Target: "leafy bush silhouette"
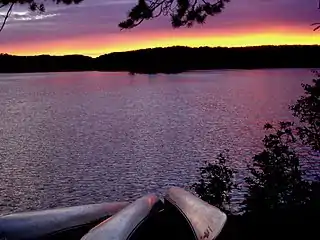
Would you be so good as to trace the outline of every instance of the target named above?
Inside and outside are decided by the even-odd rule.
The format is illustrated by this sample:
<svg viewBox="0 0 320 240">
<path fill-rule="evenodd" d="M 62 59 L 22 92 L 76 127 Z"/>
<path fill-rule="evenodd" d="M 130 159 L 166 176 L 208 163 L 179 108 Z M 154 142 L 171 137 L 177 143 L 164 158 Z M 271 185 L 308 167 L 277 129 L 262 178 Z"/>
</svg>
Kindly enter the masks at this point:
<svg viewBox="0 0 320 240">
<path fill-rule="evenodd" d="M 297 127 L 291 122 L 280 122 L 278 127 L 267 124 L 263 127 L 270 133 L 263 138 L 264 149 L 253 157 L 253 163 L 249 170 L 250 175 L 245 179 L 247 190 L 242 205 L 242 215 L 234 214 L 230 210 L 230 194 L 234 181 L 234 170 L 226 164 L 225 158 L 214 164 L 209 164 L 201 168 L 201 180 L 194 185 L 196 193 L 204 200 L 228 212 L 228 221 L 218 239 L 275 239 L 306 239 L 318 234 L 314 224 L 320 215 L 320 186 L 319 177 L 308 182 L 305 178 L 305 173 L 302 169 L 301 164 L 302 160 L 296 152 L 296 145 L 302 140 L 303 145 L 319 151 L 319 85 L 319 79 L 315 79 L 312 85 L 303 85 L 306 93 L 291 107 L 294 115 L 298 117 L 302 125 Z"/>
<path fill-rule="evenodd" d="M 263 139 L 264 146 L 264 150 L 260 153 L 254 156 L 253 161 L 253 165 L 250 169 L 250 176 L 245 179 L 248 186 L 248 191 L 245 196 L 244 205 L 244 209 L 246 213 L 262 214 L 270 212 L 304 206 L 310 201 L 311 193 L 311 183 L 303 179 L 304 173 L 300 165 L 300 161 L 294 149 L 290 147 L 290 143 L 295 142 L 296 139 L 293 133 L 293 124 L 290 122 L 281 122 L 279 128 L 275 128 L 270 124 L 265 124 L 265 129 L 273 131 Z"/>
<path fill-rule="evenodd" d="M 200 168 L 201 179 L 196 183 L 192 186 L 195 191 L 200 198 L 210 204 L 215 206 L 228 213 L 231 212 L 230 203 L 230 193 L 236 186 L 233 180 L 234 178 L 235 170 L 228 166 L 226 162 L 228 156 L 226 152 L 218 154 L 217 163 L 206 163 L 206 166 Z"/>
<path fill-rule="evenodd" d="M 291 108 L 294 116 L 298 117 L 303 126 L 296 126 L 291 122 L 280 122 L 279 126 L 275 127 L 267 123 L 264 127 L 270 133 L 263 138 L 264 150 L 253 157 L 253 164 L 249 169 L 250 174 L 245 180 L 248 187 L 242 204 L 242 208 L 245 214 L 258 216 L 260 220 L 265 216 L 283 216 L 288 217 L 295 211 L 297 216 L 307 214 L 305 210 L 307 210 L 313 214 L 320 210 L 320 187 L 319 178 L 309 181 L 305 180 L 305 173 L 302 169 L 301 164 L 302 159 L 298 155 L 295 150 L 296 144 L 300 138 L 305 146 L 310 146 L 315 150 L 319 150 L 320 134 L 319 127 L 320 85 L 319 74 L 317 79 L 313 80 L 313 85 L 303 85 L 305 93 Z M 195 191 L 201 199 L 230 213 L 230 196 L 231 190 L 235 187 L 234 182 L 234 170 L 226 164 L 225 158 L 222 153 L 218 158 L 218 162 L 214 164 L 208 164 L 201 168 L 201 178 L 198 183 L 193 185 Z"/>
<path fill-rule="evenodd" d="M 2 31 L 8 19 L 13 11 L 14 6 L 17 5 L 23 5 L 27 6 L 30 11 L 41 13 L 45 12 L 45 4 L 49 1 L 45 0 L 40 1 L 38 0 L 0 0 L 0 10 L 4 9 L 6 13 L 3 17 L 2 23 L 0 25 L 0 32 Z M 73 4 L 77 4 L 83 1 L 84 0 L 49 0 L 52 2 L 58 4 L 66 4 L 68 5 Z"/>
<path fill-rule="evenodd" d="M 303 140 L 305 144 L 311 146 L 315 151 L 320 151 L 320 76 L 318 72 L 315 72 L 317 78 L 313 80 L 313 85 L 306 84 L 302 84 L 305 91 L 305 95 L 303 96 L 292 106 L 290 108 L 293 112 L 294 116 L 298 117 L 302 125 L 302 126 L 297 127 L 299 137 Z"/>
<path fill-rule="evenodd" d="M 230 2 L 230 0 L 209 0 L 205 1 L 191 0 L 155 0 L 151 1 L 147 0 L 138 0 L 137 3 L 131 10 L 128 14 L 127 19 L 119 24 L 119 28 L 133 28 L 141 24 L 145 20 L 149 20 L 161 16 L 171 16 L 171 22 L 172 26 L 176 28 L 184 26 L 191 27 L 195 24 L 193 23 L 203 24 L 208 16 L 214 16 L 217 14 L 221 13 L 224 8 L 226 3 Z"/>
</svg>

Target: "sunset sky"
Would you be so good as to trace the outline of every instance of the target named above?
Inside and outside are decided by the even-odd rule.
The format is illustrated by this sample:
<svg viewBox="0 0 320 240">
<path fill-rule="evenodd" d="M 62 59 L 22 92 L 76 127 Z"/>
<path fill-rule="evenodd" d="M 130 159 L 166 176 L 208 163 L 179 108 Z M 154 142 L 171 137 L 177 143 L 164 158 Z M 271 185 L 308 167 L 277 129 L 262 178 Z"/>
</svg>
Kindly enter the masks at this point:
<svg viewBox="0 0 320 240">
<path fill-rule="evenodd" d="M 163 47 L 177 45 L 191 46 L 195 47 L 200 46 L 238 46 L 296 44 L 320 44 L 320 32 L 312 31 L 311 23 L 320 21 L 320 12 L 317 8 L 317 0 L 233 0 L 227 6 L 223 13 L 215 17 L 208 18 L 205 25 L 190 28 L 172 29 L 169 18 L 164 17 L 146 22 L 134 29 L 121 31 L 118 27 L 118 23 L 124 19 L 129 9 L 135 4 L 137 0 L 85 0 L 81 4 L 69 6 L 59 5 L 49 5 L 45 14 L 40 15 L 28 12 L 26 8 L 16 7 L 5 29 L 0 34 L 0 52 L 18 55 L 30 55 L 49 54 L 53 55 L 78 54 L 97 56 L 105 53 L 155 47 Z"/>
</svg>

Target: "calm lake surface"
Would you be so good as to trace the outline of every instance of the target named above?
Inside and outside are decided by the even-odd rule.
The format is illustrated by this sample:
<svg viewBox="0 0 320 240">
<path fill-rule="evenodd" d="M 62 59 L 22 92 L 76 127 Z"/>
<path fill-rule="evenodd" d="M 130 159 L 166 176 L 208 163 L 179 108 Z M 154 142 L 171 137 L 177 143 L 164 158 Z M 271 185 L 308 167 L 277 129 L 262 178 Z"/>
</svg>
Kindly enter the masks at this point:
<svg viewBox="0 0 320 240">
<path fill-rule="evenodd" d="M 294 102 L 303 91 L 300 83 L 311 83 L 313 76 L 309 69 L 281 70 L 236 70 L 193 72 L 174 75 L 141 75 L 131 76 L 125 73 L 101 73 L 97 72 L 67 73 L 0 74 L 0 214 L 30 210 L 121 200 L 132 200 L 146 193 L 154 192 L 162 194 L 170 185 L 188 187 L 198 179 L 198 169 L 206 161 L 214 161 L 217 154 L 226 148 L 230 150 L 230 163 L 239 170 L 237 177 L 240 182 L 252 157 L 262 146 L 261 141 L 264 135 L 263 126 L 266 122 L 276 122 L 280 120 L 293 120 L 287 106 Z"/>
</svg>

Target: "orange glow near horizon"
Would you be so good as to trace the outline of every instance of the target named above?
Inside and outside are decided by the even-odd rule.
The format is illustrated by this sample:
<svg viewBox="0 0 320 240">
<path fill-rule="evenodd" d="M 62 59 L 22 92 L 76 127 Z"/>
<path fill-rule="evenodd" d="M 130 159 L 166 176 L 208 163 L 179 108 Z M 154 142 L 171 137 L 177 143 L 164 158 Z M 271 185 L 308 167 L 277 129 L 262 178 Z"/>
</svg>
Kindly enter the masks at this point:
<svg viewBox="0 0 320 240">
<path fill-rule="evenodd" d="M 120 32 L 116 34 L 101 34 L 93 36 L 85 36 L 76 38 L 64 39 L 53 41 L 18 44 L 8 44 L 0 46 L 0 52 L 17 55 L 36 55 L 45 54 L 56 55 L 79 54 L 91 56 L 95 57 L 106 53 L 127 51 L 148 48 L 176 46 L 184 46 L 197 47 L 204 46 L 215 47 L 219 46 L 226 47 L 256 46 L 263 45 L 312 45 L 320 43 L 320 36 L 319 32 L 314 32 L 310 29 L 281 29 L 272 29 L 252 30 L 248 31 L 242 30 L 226 32 L 219 32 L 204 30 L 187 30 L 183 31 L 171 30 L 164 32 L 135 32 L 134 30 L 127 32 Z"/>
</svg>

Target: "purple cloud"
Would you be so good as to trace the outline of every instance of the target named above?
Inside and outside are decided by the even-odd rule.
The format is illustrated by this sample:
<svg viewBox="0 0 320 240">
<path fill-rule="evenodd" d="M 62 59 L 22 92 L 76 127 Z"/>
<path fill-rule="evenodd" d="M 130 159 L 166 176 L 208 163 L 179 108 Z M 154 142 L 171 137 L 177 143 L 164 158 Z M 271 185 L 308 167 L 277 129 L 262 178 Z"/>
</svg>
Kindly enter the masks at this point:
<svg viewBox="0 0 320 240">
<path fill-rule="evenodd" d="M 125 18 L 128 11 L 138 0 L 84 0 L 84 2 L 75 6 L 66 6 L 50 4 L 47 8 L 47 11 L 41 16 L 37 16 L 21 7 L 16 8 L 11 19 L 9 20 L 8 25 L 0 35 L 0 44 L 6 44 L 41 41 L 45 41 L 59 39 L 75 38 L 79 36 L 84 36 L 100 34 L 110 34 L 119 33 L 118 23 Z M 306 26 L 306 28 L 313 22 L 320 20 L 319 10 L 317 8 L 317 0 L 232 0 L 223 13 L 218 16 L 212 18 L 208 18 L 207 24 L 201 27 L 201 32 L 206 29 L 211 31 L 220 30 L 231 31 L 237 28 L 248 28 L 259 25 L 278 26 L 276 25 L 297 26 Z M 168 18 L 163 17 L 156 20 L 146 22 L 137 28 L 131 31 L 141 32 L 146 31 L 151 31 L 155 33 L 171 29 L 170 22 Z M 197 31 L 200 27 L 195 27 L 192 31 Z M 190 31 L 186 29 L 182 31 Z"/>
</svg>

